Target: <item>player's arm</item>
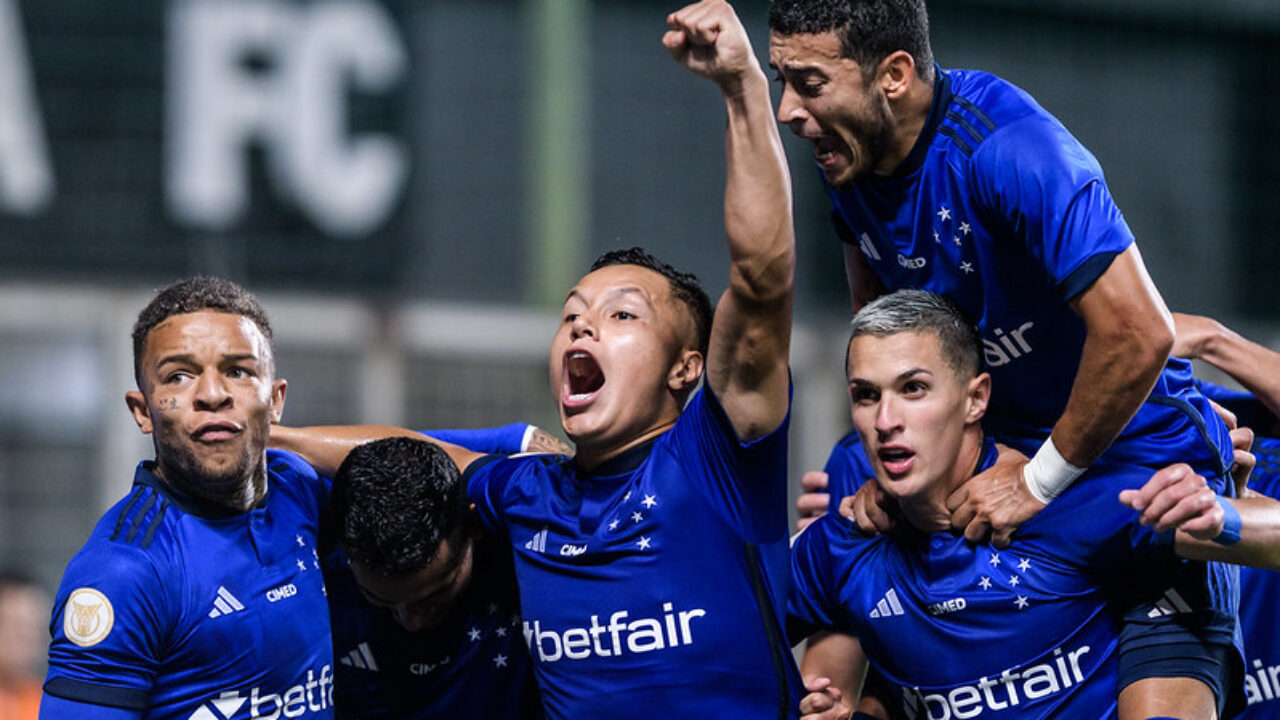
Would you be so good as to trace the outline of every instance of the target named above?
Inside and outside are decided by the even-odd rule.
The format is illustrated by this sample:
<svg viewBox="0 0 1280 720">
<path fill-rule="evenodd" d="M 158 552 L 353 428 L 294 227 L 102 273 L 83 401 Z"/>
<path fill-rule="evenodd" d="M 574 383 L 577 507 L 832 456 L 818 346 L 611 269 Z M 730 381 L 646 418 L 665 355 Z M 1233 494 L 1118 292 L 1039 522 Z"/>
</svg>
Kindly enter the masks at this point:
<svg viewBox="0 0 1280 720">
<path fill-rule="evenodd" d="M 141 720 L 144 716 L 144 711 L 91 704 L 44 694 L 41 699 L 39 710 L 39 720 Z"/>
<path fill-rule="evenodd" d="M 960 488 L 947 502 L 953 510 L 953 527 L 963 528 L 970 541 L 982 540 L 990 529 L 995 545 L 1006 546 L 1013 531 L 1057 496 L 1109 447 L 1146 399 L 1165 365 L 1174 340 L 1172 319 L 1143 264 L 1136 245 L 1132 244 L 1113 258 L 1106 270 L 1068 305 L 1083 318 L 1087 333 L 1079 366 L 1064 412 L 1040 450 L 1030 459 L 1012 450 L 1002 450 L 999 461 Z"/>
<path fill-rule="evenodd" d="M 1226 498 L 1216 494 L 1204 479 L 1184 463 L 1161 468 L 1142 488 L 1120 492 L 1120 501 L 1141 512 L 1139 521 L 1160 531 L 1175 529 L 1174 546 L 1178 556 L 1197 560 L 1226 562 L 1270 569 L 1280 569 L 1280 502 L 1257 493 L 1241 498 Z"/>
<path fill-rule="evenodd" d="M 1198 358 L 1222 370 L 1239 382 L 1274 414 L 1280 417 L 1280 354 L 1240 335 L 1213 319 L 1202 316 L 1172 313 L 1176 331 L 1176 339 L 1172 354 L 1187 358 Z"/>
<path fill-rule="evenodd" d="M 677 62 L 697 74 L 715 81 L 723 94 L 729 116 L 725 136 L 727 175 L 724 207 L 725 224 L 731 260 L 730 285 L 718 303 L 712 327 L 707 363 L 707 381 L 720 401 L 740 440 L 758 439 L 778 427 L 787 415 L 789 390 L 788 363 L 793 295 L 794 241 L 790 179 L 765 76 L 742 25 L 729 4 L 723 0 L 705 0 L 670 14 L 663 42 Z"/>
<path fill-rule="evenodd" d="M 818 696 L 802 700 L 801 713 L 816 717 L 849 717 L 836 711 L 837 705 L 842 706 L 846 713 L 854 708 L 860 695 L 866 668 L 866 659 L 859 640 L 854 636 L 833 632 L 821 632 L 809 637 L 801 664 L 801 674 L 805 681 L 806 689 Z"/>
<path fill-rule="evenodd" d="M 361 444 L 390 437 L 408 437 L 432 442 L 444 449 L 460 470 L 464 471 L 471 462 L 484 455 L 452 444 L 440 441 L 412 430 L 388 426 L 369 425 L 294 427 L 272 425 L 269 446 L 298 454 L 316 469 L 320 474 L 332 477 L 353 448 Z"/>
</svg>

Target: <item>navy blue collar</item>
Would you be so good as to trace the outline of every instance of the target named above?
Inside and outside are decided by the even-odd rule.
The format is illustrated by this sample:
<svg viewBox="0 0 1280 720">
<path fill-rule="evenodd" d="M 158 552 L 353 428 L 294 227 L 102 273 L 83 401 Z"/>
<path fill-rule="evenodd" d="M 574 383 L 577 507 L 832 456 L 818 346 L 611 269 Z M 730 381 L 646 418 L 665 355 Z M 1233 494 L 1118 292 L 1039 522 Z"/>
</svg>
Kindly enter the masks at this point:
<svg viewBox="0 0 1280 720">
<path fill-rule="evenodd" d="M 209 519 L 227 519 L 245 514 L 245 512 L 219 505 L 191 495 L 174 486 L 155 474 L 155 461 L 141 461 L 135 472 L 134 484 L 152 487 L 162 494 L 170 503 L 185 513 Z M 267 494 L 265 495 L 253 509 L 265 507 Z M 270 491 L 268 482 L 268 496 Z"/>
<path fill-rule="evenodd" d="M 924 162 L 931 144 L 951 102 L 952 94 L 950 76 L 940 67 L 935 64 L 935 81 L 930 109 L 926 120 L 910 152 L 889 177 L 894 178 L 906 177 L 920 168 Z"/>
<path fill-rule="evenodd" d="M 589 471 L 578 469 L 578 476 L 584 478 L 591 478 L 615 476 L 631 472 L 640 466 L 649 456 L 657 438 L 655 437 L 627 450 L 612 458 L 603 462 Z"/>
</svg>

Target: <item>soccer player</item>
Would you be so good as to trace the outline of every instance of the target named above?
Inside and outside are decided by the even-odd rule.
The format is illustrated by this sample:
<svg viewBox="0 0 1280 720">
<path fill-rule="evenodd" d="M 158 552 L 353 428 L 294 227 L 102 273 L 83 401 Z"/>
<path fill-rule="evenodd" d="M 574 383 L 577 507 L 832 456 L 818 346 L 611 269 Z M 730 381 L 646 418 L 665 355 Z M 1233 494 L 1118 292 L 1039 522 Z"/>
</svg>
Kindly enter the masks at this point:
<svg viewBox="0 0 1280 720">
<path fill-rule="evenodd" d="M 464 717 L 497 720 L 543 717 L 529 655 L 520 633 L 518 601 L 509 550 L 485 532 L 469 504 L 456 466 L 440 448 L 422 440 L 396 437 L 361 445 L 351 452 L 333 479 L 332 516 L 340 550 L 323 561 L 329 593 L 336 659 L 334 703 L 340 718 L 398 718 L 405 720 Z"/>
<path fill-rule="evenodd" d="M 924 0 L 774 0 L 769 11 L 771 61 L 783 86 L 777 119 L 811 144 L 833 206 L 833 218 L 842 239 L 854 309 L 888 289 L 923 288 L 945 296 L 978 322 L 984 357 L 995 387 L 985 425 L 999 440 L 1018 451 L 966 486 L 950 503 L 959 507 L 955 521 L 971 539 L 982 538 L 991 526 L 998 544 L 1096 461 L 1140 464 L 1154 469 L 1184 461 L 1223 484 L 1232 457 L 1227 429 L 1192 385 L 1189 364 L 1168 358 L 1174 332 L 1167 309 L 1147 274 L 1132 235 L 1108 191 L 1096 160 L 1063 126 L 1021 90 L 983 71 L 947 71 L 934 64 Z"/>
<path fill-rule="evenodd" d="M 333 673 L 330 628 L 317 547 L 318 519 L 326 488 L 311 468 L 294 455 L 266 449 L 270 425 L 281 418 L 287 383 L 275 376 L 271 326 L 261 306 L 251 294 L 224 279 L 194 278 L 165 287 L 140 313 L 133 330 L 134 368 L 139 390 L 127 392 L 125 400 L 140 431 L 153 436 L 155 459 L 139 464 L 130 493 L 105 514 L 67 568 L 55 600 L 42 718 L 78 720 L 174 719 L 265 716 L 331 718 Z"/>
<path fill-rule="evenodd" d="M 857 635 L 869 660 L 889 686 L 894 704 L 909 716 L 966 716 L 1018 706 L 1021 717 L 1106 717 L 1117 707 L 1119 622 L 1116 611 L 1138 590 L 1163 591 L 1170 568 L 1183 563 L 1177 556 L 1279 566 L 1280 552 L 1269 501 L 1216 499 L 1205 481 L 1182 464 L 1156 473 L 1131 465 L 1102 466 L 1090 485 L 1076 485 L 1021 527 L 1006 550 L 970 543 L 952 531 L 946 497 L 998 459 L 992 439 L 981 428 L 994 380 L 981 370 L 979 335 L 954 308 L 931 293 L 903 290 L 870 303 L 855 318 L 847 361 L 852 415 L 881 488 L 898 503 L 902 521 L 892 534 L 869 535 L 834 513 L 817 520 L 796 540 L 790 613 L 800 628 L 824 627 Z M 1207 648 L 1225 659 L 1232 651 L 1232 616 L 1218 610 Z M 1166 594 L 1161 605 L 1173 616 L 1200 602 Z M 813 715 L 830 696 L 826 690 L 806 697 L 800 711 Z M 1202 675 L 1198 679 L 1223 694 L 1219 675 Z M 1183 708 L 1189 716 L 1212 716 L 1212 708 Z M 1144 505 L 1142 520 L 1127 505 Z M 1203 513 L 1200 502 L 1215 508 Z"/>
<path fill-rule="evenodd" d="M 550 457 L 492 458 L 450 449 L 488 531 L 505 540 L 514 553 L 524 636 L 533 658 L 548 717 L 795 717 L 801 688 L 781 622 L 787 582 L 786 435 L 790 387 L 787 367 L 793 288 L 794 247 L 789 179 L 764 76 L 738 18 L 723 0 L 706 0 L 668 15 L 664 43 L 678 63 L 718 84 L 727 106 L 725 223 L 730 260 L 730 283 L 714 311 L 695 279 L 635 250 L 608 253 L 569 291 L 550 351 L 551 380 L 565 433 L 576 446 L 574 461 Z M 356 442 L 394 432 L 386 428 L 280 432 L 278 442 L 299 449 L 327 469 Z"/>
</svg>

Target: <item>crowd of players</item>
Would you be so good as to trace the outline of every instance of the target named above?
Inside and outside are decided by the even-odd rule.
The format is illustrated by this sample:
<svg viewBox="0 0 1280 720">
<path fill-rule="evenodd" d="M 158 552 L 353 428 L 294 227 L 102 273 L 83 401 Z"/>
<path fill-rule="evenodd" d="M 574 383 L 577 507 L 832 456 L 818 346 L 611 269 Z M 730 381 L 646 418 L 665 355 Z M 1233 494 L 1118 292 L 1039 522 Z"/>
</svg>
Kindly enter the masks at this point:
<svg viewBox="0 0 1280 720">
<path fill-rule="evenodd" d="M 1272 433 L 1280 400 L 1277 357 L 1206 319 L 1168 313 L 1091 155 L 1025 92 L 985 72 L 944 70 L 933 61 L 923 0 L 773 0 L 769 56 L 782 92 L 775 116 L 767 78 L 731 5 L 705 0 L 670 14 L 662 42 L 677 63 L 719 87 L 727 113 L 725 218 L 731 282 L 714 306 L 696 280 L 636 248 L 606 253 L 568 293 L 550 354 L 551 383 L 569 449 L 529 426 L 422 432 L 382 426 L 281 427 L 287 384 L 275 375 L 270 321 L 251 294 L 224 279 L 196 278 L 165 287 L 139 316 L 132 335 L 137 389 L 125 397 L 136 424 L 154 439 L 155 459 L 139 464 L 131 492 L 106 513 L 67 570 L 56 599 L 42 717 L 94 719 L 680 717 L 874 718 L 1075 717 L 1167 718 L 1270 717 L 1280 693 L 1280 661 L 1268 625 L 1280 544 L 1272 442 L 1242 428 Z M 811 142 L 841 238 L 855 316 L 845 364 L 854 431 L 836 447 L 822 480 L 833 508 L 791 541 L 787 520 L 788 367 L 795 259 L 791 190 L 778 123 Z M 1232 393 L 1196 382 L 1186 357 L 1200 357 L 1237 377 L 1250 392 Z M 801 676 L 790 647 L 808 638 Z M 817 494 L 802 500 L 806 512 L 828 501 Z"/>
</svg>

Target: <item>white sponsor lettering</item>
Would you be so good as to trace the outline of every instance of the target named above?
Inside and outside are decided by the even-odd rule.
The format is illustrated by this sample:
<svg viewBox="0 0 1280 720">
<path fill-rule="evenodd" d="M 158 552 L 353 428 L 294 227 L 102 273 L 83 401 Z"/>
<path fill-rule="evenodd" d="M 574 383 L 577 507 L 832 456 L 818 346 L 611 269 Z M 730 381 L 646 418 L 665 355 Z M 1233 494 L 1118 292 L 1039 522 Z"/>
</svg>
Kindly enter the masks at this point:
<svg viewBox="0 0 1280 720">
<path fill-rule="evenodd" d="M 339 237 L 359 237 L 374 231 L 388 219 L 405 186 L 409 155 L 401 141 L 379 133 L 349 134 L 347 126 L 347 92 L 350 86 L 364 93 L 381 93 L 400 81 L 408 67 L 407 52 L 393 21 L 380 4 L 366 0 L 320 0 L 306 4 L 276 0 L 178 0 L 171 4 L 169 38 L 167 161 L 167 197 L 171 210 L 182 222 L 217 230 L 228 229 L 244 216 L 249 206 L 248 152 L 255 143 L 263 148 L 274 188 L 326 232 Z"/>
<path fill-rule="evenodd" d="M 897 257 L 899 265 L 905 268 L 913 270 L 924 268 L 927 264 L 927 260 L 924 258 L 910 258 L 900 253 L 899 253 Z"/>
<path fill-rule="evenodd" d="M 694 640 L 692 628 L 693 620 L 706 617 L 706 610 L 698 609 L 675 611 L 671 603 L 663 603 L 663 617 L 629 619 L 629 611 L 621 610 L 613 613 L 606 624 L 600 624 L 600 615 L 591 615 L 589 627 L 568 628 L 563 631 L 543 630 L 539 621 L 524 621 L 523 630 L 528 648 L 543 662 L 554 662 L 564 659 L 580 660 L 593 656 L 608 657 L 631 653 L 644 653 L 692 644 Z"/>
<path fill-rule="evenodd" d="M 584 545 L 574 545 L 566 544 L 561 546 L 559 553 L 562 556 L 576 556 L 584 554 L 588 546 Z"/>
<path fill-rule="evenodd" d="M 1052 661 L 1026 667 L 1019 670 L 1009 669 L 994 677 L 984 676 L 975 684 L 957 686 L 944 693 L 924 693 L 918 688 L 906 688 L 903 697 L 903 706 L 907 716 L 913 720 L 943 720 L 975 718 L 987 711 L 997 711 L 1018 706 L 1021 702 L 1039 699 L 1059 692 L 1084 680 L 1079 661 L 1081 656 L 1091 651 L 1089 646 L 1085 645 L 1064 654 L 1060 648 L 1054 650 Z"/>
<path fill-rule="evenodd" d="M 287 718 L 299 717 L 309 712 L 315 713 L 332 707 L 333 678 L 330 665 L 325 664 L 318 677 L 312 669 L 308 669 L 306 681 L 288 688 L 277 694 L 262 694 L 259 687 L 254 687 L 250 692 L 250 718 L 264 720 L 277 720 L 282 717 Z"/>
<path fill-rule="evenodd" d="M 940 603 L 928 604 L 927 609 L 930 614 L 936 616 L 957 612 L 963 610 L 967 605 L 966 600 L 962 597 L 958 597 Z"/>
<path fill-rule="evenodd" d="M 1253 705 L 1266 701 L 1273 701 L 1280 697 L 1280 664 L 1267 666 L 1259 659 L 1253 659 L 1252 668 L 1245 674 L 1245 687 L 1248 705 Z"/>
<path fill-rule="evenodd" d="M 295 596 L 298 591 L 294 584 L 290 583 L 267 591 L 266 596 L 269 601 L 273 603 L 283 599 Z"/>
<path fill-rule="evenodd" d="M 1026 337 L 1026 333 L 1034 326 L 1034 322 L 1027 322 L 1014 330 L 1008 332 L 996 327 L 992 332 L 994 340 L 984 338 L 982 342 L 986 364 L 990 367 L 997 367 L 1003 365 L 1032 352 L 1033 348 Z"/>
<path fill-rule="evenodd" d="M 439 668 L 443 667 L 451 662 L 451 657 L 446 657 L 435 663 L 415 663 L 410 665 L 410 671 L 413 675 L 424 676 Z"/>
</svg>

